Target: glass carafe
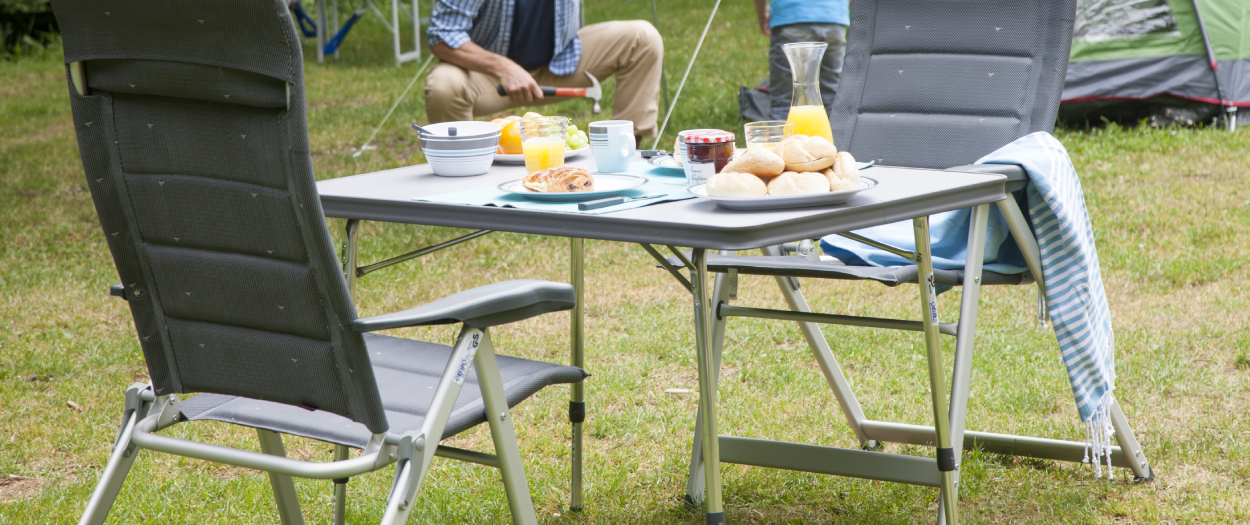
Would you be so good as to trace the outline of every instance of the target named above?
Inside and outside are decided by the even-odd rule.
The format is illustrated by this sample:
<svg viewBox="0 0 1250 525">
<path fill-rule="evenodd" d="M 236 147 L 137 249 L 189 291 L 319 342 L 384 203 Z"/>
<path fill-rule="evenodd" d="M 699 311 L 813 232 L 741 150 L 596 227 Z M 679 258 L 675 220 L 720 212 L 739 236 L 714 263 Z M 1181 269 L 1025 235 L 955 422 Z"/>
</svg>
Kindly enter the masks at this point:
<svg viewBox="0 0 1250 525">
<path fill-rule="evenodd" d="M 794 133 L 812 136 L 822 136 L 832 143 L 833 139 L 827 112 L 823 105 L 819 84 L 822 60 L 828 44 L 821 42 L 800 42 L 783 45 L 783 50 L 790 64 L 793 77 L 792 105 L 787 120 L 795 124 Z"/>
</svg>

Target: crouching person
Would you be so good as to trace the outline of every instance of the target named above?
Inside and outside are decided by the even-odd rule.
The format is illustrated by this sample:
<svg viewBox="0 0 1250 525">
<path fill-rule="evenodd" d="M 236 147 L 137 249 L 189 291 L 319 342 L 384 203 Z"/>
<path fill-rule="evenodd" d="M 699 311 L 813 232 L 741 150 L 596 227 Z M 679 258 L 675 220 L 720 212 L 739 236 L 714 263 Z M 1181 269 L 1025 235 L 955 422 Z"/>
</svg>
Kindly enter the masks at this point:
<svg viewBox="0 0 1250 525">
<path fill-rule="evenodd" d="M 658 31 L 647 21 L 612 21 L 579 28 L 579 0 L 435 0 L 427 34 L 431 52 L 440 59 L 427 78 L 425 89 L 427 115 L 432 123 L 473 119 L 475 115 L 486 115 L 517 106 L 561 102 L 569 97 L 544 97 L 539 86 L 591 87 L 587 71 L 601 82 L 613 74 L 617 76 L 612 118 L 634 121 L 636 135 L 647 137 L 656 136 L 663 43 Z M 498 95 L 497 86 L 503 86 L 508 96 Z"/>
</svg>

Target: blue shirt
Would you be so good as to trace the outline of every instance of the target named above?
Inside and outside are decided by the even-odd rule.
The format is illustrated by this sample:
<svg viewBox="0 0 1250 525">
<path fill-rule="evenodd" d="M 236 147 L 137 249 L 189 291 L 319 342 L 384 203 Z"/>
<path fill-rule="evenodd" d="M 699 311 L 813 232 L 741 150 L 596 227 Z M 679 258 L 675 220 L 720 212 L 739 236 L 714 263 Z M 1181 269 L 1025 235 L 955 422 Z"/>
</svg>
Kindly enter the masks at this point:
<svg viewBox="0 0 1250 525">
<path fill-rule="evenodd" d="M 555 0 L 514 0 L 514 18 L 507 57 L 526 70 L 533 70 L 549 64 L 554 54 L 554 33 L 555 21 L 554 8 Z"/>
<path fill-rule="evenodd" d="M 849 26 L 849 0 L 771 0 L 769 24 L 770 28 L 799 23 L 834 23 Z"/>
<path fill-rule="evenodd" d="M 515 5 L 515 0 L 435 0 L 427 33 L 428 45 L 433 46 L 443 42 L 453 49 L 458 49 L 466 43 L 472 41 L 486 50 L 509 57 Z M 577 36 L 580 22 L 580 0 L 554 0 L 554 38 L 553 53 L 547 68 L 555 75 L 569 75 L 575 71 L 582 51 L 580 41 Z"/>
</svg>

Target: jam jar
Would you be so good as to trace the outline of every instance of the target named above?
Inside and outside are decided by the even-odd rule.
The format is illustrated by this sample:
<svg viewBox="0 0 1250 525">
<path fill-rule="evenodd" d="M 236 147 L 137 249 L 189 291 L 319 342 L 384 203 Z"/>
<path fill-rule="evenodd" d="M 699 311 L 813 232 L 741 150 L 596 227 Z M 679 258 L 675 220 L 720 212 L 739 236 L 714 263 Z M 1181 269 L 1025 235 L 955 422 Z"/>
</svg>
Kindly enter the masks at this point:
<svg viewBox="0 0 1250 525">
<path fill-rule="evenodd" d="M 689 185 L 704 184 L 709 177 L 720 172 L 729 161 L 734 151 L 734 145 L 735 135 L 731 132 L 715 130 L 713 131 L 702 131 L 686 135 L 684 139 L 687 147 L 687 157 L 689 161 L 685 163 L 684 167 Z"/>
</svg>

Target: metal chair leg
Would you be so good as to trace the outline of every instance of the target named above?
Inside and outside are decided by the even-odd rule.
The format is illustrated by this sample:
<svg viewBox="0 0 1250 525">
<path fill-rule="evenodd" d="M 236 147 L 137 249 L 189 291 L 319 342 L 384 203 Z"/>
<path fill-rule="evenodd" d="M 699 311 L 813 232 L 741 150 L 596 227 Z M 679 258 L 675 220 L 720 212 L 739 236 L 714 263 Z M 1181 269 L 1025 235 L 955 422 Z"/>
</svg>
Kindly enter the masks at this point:
<svg viewBox="0 0 1250 525">
<path fill-rule="evenodd" d="M 344 525 L 345 521 L 346 493 L 348 478 L 334 479 L 334 502 L 333 519 L 332 523 L 335 525 Z M 348 447 L 341 445 L 335 445 L 335 461 L 342 461 L 348 459 L 349 455 Z"/>
<path fill-rule="evenodd" d="M 1154 480 L 1153 470 L 1135 437 L 1131 428 L 1118 403 L 1113 401 L 1110 409 L 1110 413 L 1117 441 L 1126 457 L 1130 458 L 1130 468 L 1133 472 L 1137 482 L 1149 482 Z"/>
<path fill-rule="evenodd" d="M 79 521 L 79 525 L 99 525 L 103 524 L 125 480 L 127 475 L 138 455 L 140 448 L 130 443 L 134 427 L 141 415 L 137 412 L 132 412 L 129 417 L 115 443 L 113 452 Z"/>
<path fill-rule="evenodd" d="M 956 493 L 954 474 L 956 467 L 956 455 L 952 445 L 947 404 L 943 360 L 939 338 L 939 321 L 930 247 L 928 217 L 913 219 L 915 243 L 919 254 L 918 268 L 920 281 L 919 286 L 925 343 L 928 356 L 928 368 L 935 426 L 938 466 L 941 476 L 941 492 L 946 522 L 950 525 L 957 525 Z"/>
<path fill-rule="evenodd" d="M 303 525 L 304 523 L 299 501 L 291 476 L 269 472 L 269 477 L 282 525 Z M 275 432 L 263 429 L 257 429 L 262 452 L 279 457 L 286 457 L 281 435 Z"/>
<path fill-rule="evenodd" d="M 475 357 L 475 365 L 485 408 L 514 525 L 536 525 L 537 521 L 526 479 L 515 433 L 493 347 L 487 331 Z"/>
<path fill-rule="evenodd" d="M 415 499 L 435 454 L 449 418 L 470 366 L 466 364 L 477 355 L 476 363 L 480 365 L 482 347 L 488 348 L 487 353 L 493 357 L 494 353 L 490 348 L 488 332 L 480 329 L 463 326 L 430 403 L 425 421 L 420 432 L 405 434 L 405 439 L 413 439 L 398 450 L 399 458 L 396 464 L 396 476 L 386 502 L 384 514 L 381 523 L 385 525 L 403 525 L 415 504 Z M 484 371 L 479 367 L 478 372 L 479 381 L 484 383 Z M 491 416 L 489 400 L 487 404 L 488 422 Z M 498 382 L 498 373 L 495 367 L 494 376 Z"/>
</svg>

